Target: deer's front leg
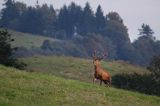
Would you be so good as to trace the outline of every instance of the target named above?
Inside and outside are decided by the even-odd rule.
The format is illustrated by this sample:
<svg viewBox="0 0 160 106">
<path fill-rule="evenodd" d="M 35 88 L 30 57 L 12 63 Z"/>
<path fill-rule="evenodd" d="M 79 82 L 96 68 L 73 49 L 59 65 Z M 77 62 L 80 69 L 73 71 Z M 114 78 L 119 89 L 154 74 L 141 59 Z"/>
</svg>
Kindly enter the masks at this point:
<svg viewBox="0 0 160 106">
<path fill-rule="evenodd" d="M 94 77 L 93 78 L 93 85 L 97 79 Z"/>
<path fill-rule="evenodd" d="M 93 79 L 93 85 L 95 81 L 95 80 L 94 76 Z"/>
<path fill-rule="evenodd" d="M 100 80 L 100 87 L 102 84 L 102 80 Z"/>
</svg>

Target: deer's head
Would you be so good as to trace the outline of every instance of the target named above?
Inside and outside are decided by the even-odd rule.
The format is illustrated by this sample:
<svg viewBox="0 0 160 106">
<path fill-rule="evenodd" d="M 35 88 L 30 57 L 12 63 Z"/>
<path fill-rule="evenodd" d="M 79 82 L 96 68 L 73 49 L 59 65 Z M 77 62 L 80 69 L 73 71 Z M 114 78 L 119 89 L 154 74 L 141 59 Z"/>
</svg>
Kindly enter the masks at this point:
<svg viewBox="0 0 160 106">
<path fill-rule="evenodd" d="M 95 49 L 93 55 L 92 53 L 93 62 L 94 66 L 98 66 L 99 65 L 101 60 L 105 58 L 104 57 L 108 56 L 107 55 L 106 53 L 103 53 L 102 56 L 96 56 L 97 52 Z"/>
</svg>

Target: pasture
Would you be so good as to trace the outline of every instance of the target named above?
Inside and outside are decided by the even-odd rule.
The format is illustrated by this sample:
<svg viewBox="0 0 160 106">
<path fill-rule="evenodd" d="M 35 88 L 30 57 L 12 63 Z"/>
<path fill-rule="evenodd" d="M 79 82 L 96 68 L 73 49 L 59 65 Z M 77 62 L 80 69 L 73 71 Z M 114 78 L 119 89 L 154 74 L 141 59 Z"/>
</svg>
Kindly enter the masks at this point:
<svg viewBox="0 0 160 106">
<path fill-rule="evenodd" d="M 110 87 L 111 88 L 101 87 L 98 85 L 94 85 L 89 83 L 81 82 L 79 81 L 66 79 L 50 75 L 42 73 L 32 72 L 21 71 L 16 69 L 7 67 L 0 65 L 0 106 L 91 106 L 89 105 L 96 106 L 159 106 L 160 102 L 160 98 L 155 96 L 150 96 L 143 94 L 118 89 Z"/>
<path fill-rule="evenodd" d="M 27 64 L 26 70 L 30 71 L 47 73 L 53 75 L 60 77 L 77 80 L 88 82 L 91 82 L 93 77 L 94 70 L 93 61 L 90 59 L 84 59 L 71 57 L 61 56 L 32 56 L 34 57 L 21 58 L 20 60 Z M 108 62 L 102 61 L 102 67 L 108 71 L 112 76 L 116 74 L 123 73 L 133 73 L 135 72 L 140 74 L 149 73 L 147 72 L 149 71 L 144 68 L 138 66 L 132 65 L 126 62 L 122 61 L 112 61 Z"/>
</svg>

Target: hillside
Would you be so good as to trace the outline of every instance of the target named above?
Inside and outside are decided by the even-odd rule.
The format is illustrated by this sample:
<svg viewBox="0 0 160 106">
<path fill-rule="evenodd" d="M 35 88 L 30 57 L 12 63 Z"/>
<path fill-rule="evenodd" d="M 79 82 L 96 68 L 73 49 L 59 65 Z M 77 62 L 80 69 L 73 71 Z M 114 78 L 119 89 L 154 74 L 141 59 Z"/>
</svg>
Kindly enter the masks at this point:
<svg viewBox="0 0 160 106">
<path fill-rule="evenodd" d="M 144 23 L 138 28 L 139 35 L 137 39 L 131 42 L 129 32 L 128 34 L 128 29 L 119 13 L 113 11 L 103 14 L 103 10 L 100 5 L 97 7 L 97 11 L 92 11 L 92 7 L 90 7 L 90 3 L 86 3 L 84 7 L 72 2 L 66 6 L 59 9 L 59 12 L 55 12 L 53 6 L 51 8 L 48 4 L 36 6 L 28 6 L 24 3 L 19 2 L 11 3 L 4 3 L 3 11 L 5 11 L 1 13 L 0 23 L 4 28 L 8 28 L 19 31 L 30 33 L 38 35 L 48 36 L 62 40 L 63 42 L 54 43 L 47 40 L 42 47 L 42 49 L 36 48 L 41 46 L 44 38 L 31 38 L 29 39 L 25 37 L 23 38 L 19 37 L 15 37 L 15 39 L 18 38 L 18 43 L 13 44 L 18 47 L 20 46 L 30 48 L 35 48 L 31 50 L 24 48 L 19 48 L 19 52 L 24 55 L 20 55 L 16 52 L 16 56 L 18 57 L 26 56 L 34 54 L 41 54 L 45 55 L 54 54 L 81 57 L 89 57 L 91 53 L 94 49 L 101 51 L 105 51 L 109 52 L 108 58 L 113 60 L 116 59 L 128 61 L 134 64 L 138 64 L 142 66 L 148 66 L 152 58 L 156 55 L 160 54 L 160 41 L 156 40 L 156 36 L 154 36 L 154 30 L 148 25 Z M 10 14 L 15 10 L 18 15 L 14 14 Z M 20 9 L 23 7 L 25 9 Z"/>
<path fill-rule="evenodd" d="M 79 80 L 87 82 L 91 82 L 94 71 L 93 64 L 91 59 L 84 59 L 71 57 L 61 56 L 34 56 L 32 57 L 25 58 L 19 59 L 22 61 L 27 64 L 27 66 L 26 70 L 31 71 L 42 72 L 51 74 L 57 76 L 66 78 Z M 147 72 L 149 71 L 144 68 L 138 66 L 132 65 L 126 62 L 122 61 L 118 61 L 106 62 L 102 61 L 102 65 L 104 68 L 105 69 L 110 72 L 112 76 L 119 73 L 133 73 L 135 72 L 140 74 L 149 73 Z"/>
<path fill-rule="evenodd" d="M 67 80 L 62 78 L 35 72 L 31 73 L 23 71 L 20 71 L 12 68 L 8 68 L 1 65 L 0 66 L 0 106 L 63 106 L 61 105 L 70 106 L 91 106 L 89 105 L 95 106 L 99 105 L 100 106 L 150 106 L 159 106 L 160 102 L 160 98 L 155 96 L 150 96 L 142 94 L 126 91 L 113 88 L 109 88 L 101 87 L 100 86 L 87 83 L 85 83 L 73 80 Z"/>
<path fill-rule="evenodd" d="M 12 44 L 13 47 L 24 47 L 29 49 L 32 48 L 38 48 L 42 45 L 43 41 L 48 40 L 55 42 L 53 41 L 59 41 L 59 40 L 48 37 L 46 37 L 44 36 L 31 34 L 19 32 L 17 31 L 9 30 L 9 34 L 10 32 L 12 34 L 12 38 L 15 40 Z"/>
</svg>

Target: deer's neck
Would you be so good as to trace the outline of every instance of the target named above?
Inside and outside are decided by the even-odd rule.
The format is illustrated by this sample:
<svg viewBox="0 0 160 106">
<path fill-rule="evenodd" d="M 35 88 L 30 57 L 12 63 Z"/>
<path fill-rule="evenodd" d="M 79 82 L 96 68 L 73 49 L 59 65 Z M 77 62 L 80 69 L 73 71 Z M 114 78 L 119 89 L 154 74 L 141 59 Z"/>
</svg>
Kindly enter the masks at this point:
<svg viewBox="0 0 160 106">
<path fill-rule="evenodd" d="M 101 67 L 100 65 L 95 65 L 95 67 L 94 67 L 96 72 L 100 71 Z"/>
</svg>

